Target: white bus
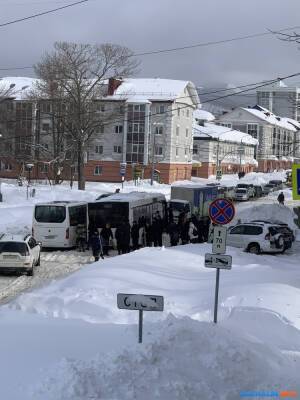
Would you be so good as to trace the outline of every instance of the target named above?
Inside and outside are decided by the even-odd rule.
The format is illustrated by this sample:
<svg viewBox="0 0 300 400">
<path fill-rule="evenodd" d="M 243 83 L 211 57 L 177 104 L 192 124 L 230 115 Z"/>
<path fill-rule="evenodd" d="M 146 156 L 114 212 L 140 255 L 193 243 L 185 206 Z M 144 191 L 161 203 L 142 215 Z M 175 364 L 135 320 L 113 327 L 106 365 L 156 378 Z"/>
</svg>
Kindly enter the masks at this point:
<svg viewBox="0 0 300 400">
<path fill-rule="evenodd" d="M 88 222 L 87 203 L 83 202 L 53 201 L 54 202 L 36 204 L 34 208 L 32 230 L 32 234 L 37 241 L 41 242 L 43 247 L 56 248 L 71 248 L 76 246 L 76 228 L 78 224 L 83 224 L 87 228 Z"/>
<path fill-rule="evenodd" d="M 130 193 L 121 193 L 110 195 L 110 196 L 88 204 L 89 223 L 94 228 L 103 228 L 107 222 L 110 224 L 111 228 L 115 228 L 122 222 L 126 220 L 132 225 L 135 220 L 138 224 L 143 218 L 148 219 L 151 223 L 153 217 L 158 211 L 163 220 L 166 215 L 166 200 L 164 195 L 159 193 L 135 192 Z"/>
</svg>

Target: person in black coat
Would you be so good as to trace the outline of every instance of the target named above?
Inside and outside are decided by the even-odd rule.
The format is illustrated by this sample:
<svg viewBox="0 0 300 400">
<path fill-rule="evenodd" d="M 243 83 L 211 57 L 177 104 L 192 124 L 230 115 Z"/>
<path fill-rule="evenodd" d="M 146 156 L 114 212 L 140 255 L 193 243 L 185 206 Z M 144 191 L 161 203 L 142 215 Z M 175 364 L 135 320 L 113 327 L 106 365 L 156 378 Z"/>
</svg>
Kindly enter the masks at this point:
<svg viewBox="0 0 300 400">
<path fill-rule="evenodd" d="M 152 226 L 148 220 L 145 225 L 145 230 L 146 246 L 148 247 L 152 247 L 153 241 L 153 233 Z"/>
<path fill-rule="evenodd" d="M 105 227 L 101 230 L 101 236 L 102 238 L 104 255 L 109 256 L 109 245 L 110 239 L 113 239 L 113 234 L 109 223 L 106 223 Z"/>
<path fill-rule="evenodd" d="M 178 225 L 173 221 L 171 221 L 168 227 L 168 231 L 170 238 L 170 242 L 171 246 L 177 246 L 179 239 L 179 234 Z"/>
<path fill-rule="evenodd" d="M 137 250 L 139 247 L 139 232 L 140 228 L 136 221 L 134 221 L 131 229 L 131 233 L 132 243 L 133 250 Z"/>
<path fill-rule="evenodd" d="M 159 214 L 160 213 L 157 213 L 153 220 L 152 228 L 152 232 L 154 245 L 156 248 L 157 246 L 162 247 L 162 242 L 163 226 L 163 222 Z"/>
<path fill-rule="evenodd" d="M 277 199 L 279 204 L 285 205 L 284 204 L 284 202 L 285 198 L 283 192 L 279 192 L 281 193 L 279 194 Z"/>
<path fill-rule="evenodd" d="M 130 251 L 130 244 L 131 232 L 131 228 L 128 220 L 123 223 L 122 231 L 123 231 L 122 241 L 121 239 L 122 245 L 122 254 L 129 253 Z"/>
<path fill-rule="evenodd" d="M 97 230 L 95 230 L 90 236 L 89 241 L 90 247 L 91 245 L 93 255 L 95 259 L 96 262 L 97 260 L 98 262 L 100 255 L 103 260 L 103 248 L 102 239 Z"/>
<path fill-rule="evenodd" d="M 122 244 L 123 228 L 123 224 L 120 224 L 116 229 L 115 233 L 115 237 L 117 246 L 118 254 L 121 255 L 122 253 Z"/>
<path fill-rule="evenodd" d="M 185 219 L 181 225 L 180 228 L 180 235 L 183 246 L 184 244 L 188 244 L 190 240 L 189 233 L 190 225 L 190 221 L 186 219 Z"/>
</svg>

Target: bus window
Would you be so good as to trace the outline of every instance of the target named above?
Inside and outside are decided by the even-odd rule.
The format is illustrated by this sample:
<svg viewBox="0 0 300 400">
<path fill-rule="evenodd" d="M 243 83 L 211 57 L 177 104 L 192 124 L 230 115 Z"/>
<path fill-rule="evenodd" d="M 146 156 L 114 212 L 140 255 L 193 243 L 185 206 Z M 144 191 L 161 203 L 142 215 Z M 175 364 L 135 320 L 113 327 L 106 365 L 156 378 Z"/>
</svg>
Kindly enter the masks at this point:
<svg viewBox="0 0 300 400">
<path fill-rule="evenodd" d="M 103 228 L 107 222 L 111 224 L 111 228 L 115 228 L 123 221 L 129 218 L 129 208 L 128 203 L 100 202 L 102 203 L 89 203 L 89 220 L 90 224 L 98 228 Z"/>
<path fill-rule="evenodd" d="M 80 205 L 82 206 L 75 206 L 69 207 L 69 212 L 70 226 L 76 226 L 79 224 L 81 224 L 86 225 L 87 221 L 86 210 L 86 206 L 84 205 Z"/>
<path fill-rule="evenodd" d="M 35 211 L 35 218 L 37 222 L 44 223 L 63 223 L 66 217 L 66 210 L 65 206 L 59 206 L 39 205 L 41 206 L 36 206 Z"/>
</svg>

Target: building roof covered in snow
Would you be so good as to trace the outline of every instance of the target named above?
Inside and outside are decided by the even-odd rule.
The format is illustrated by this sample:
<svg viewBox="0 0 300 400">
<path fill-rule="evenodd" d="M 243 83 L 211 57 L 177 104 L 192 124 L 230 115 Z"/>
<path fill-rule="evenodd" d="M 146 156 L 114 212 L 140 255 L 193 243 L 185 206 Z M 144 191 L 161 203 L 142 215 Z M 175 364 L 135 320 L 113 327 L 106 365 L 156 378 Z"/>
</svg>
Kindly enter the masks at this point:
<svg viewBox="0 0 300 400">
<path fill-rule="evenodd" d="M 37 80 L 36 78 L 22 77 L 5 77 L 0 79 L 0 93 L 4 95 L 4 94 L 11 98 L 18 100 L 26 99 L 28 95 L 30 90 L 32 89 L 34 85 Z"/>
<path fill-rule="evenodd" d="M 194 119 L 199 120 L 205 121 L 209 122 L 215 120 L 215 116 L 210 112 L 202 109 L 197 108 L 199 109 L 194 110 Z"/>
<path fill-rule="evenodd" d="M 241 109 L 253 115 L 259 119 L 264 121 L 272 125 L 274 125 L 288 130 L 295 131 L 297 130 L 294 125 L 289 122 L 287 118 L 283 118 L 276 115 L 267 109 L 258 105 L 256 105 L 256 106 L 243 108 Z"/>
<path fill-rule="evenodd" d="M 205 126 L 197 125 L 194 126 L 194 135 L 193 133 L 194 138 L 205 139 L 211 138 L 215 140 L 238 143 L 246 144 L 254 146 L 258 144 L 258 140 L 254 138 L 250 135 L 239 131 L 230 129 L 226 127 L 221 126 L 211 123 L 207 122 L 203 124 Z"/>
</svg>

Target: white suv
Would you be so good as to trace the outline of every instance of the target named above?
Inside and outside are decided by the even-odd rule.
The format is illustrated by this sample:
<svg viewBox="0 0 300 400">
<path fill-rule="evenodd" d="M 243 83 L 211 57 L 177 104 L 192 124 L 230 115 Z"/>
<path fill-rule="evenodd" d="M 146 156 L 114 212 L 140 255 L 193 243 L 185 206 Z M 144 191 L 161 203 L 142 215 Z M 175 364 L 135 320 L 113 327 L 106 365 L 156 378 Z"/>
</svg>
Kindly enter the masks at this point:
<svg viewBox="0 0 300 400">
<path fill-rule="evenodd" d="M 30 235 L 26 235 L 25 237 L 21 235 L 0 234 L 0 271 L 15 271 L 26 272 L 27 275 L 32 276 L 34 271 L 34 266 L 40 265 L 40 259 L 41 245 Z"/>
<path fill-rule="evenodd" d="M 262 222 L 250 222 L 248 223 L 241 223 L 228 229 L 227 236 L 227 245 L 240 248 L 251 253 L 258 254 L 262 252 L 283 253 L 288 246 L 286 244 L 284 235 L 280 233 L 281 227 L 280 225 Z"/>
</svg>

